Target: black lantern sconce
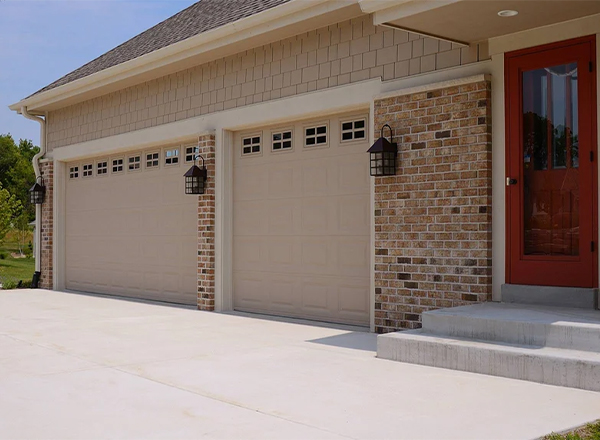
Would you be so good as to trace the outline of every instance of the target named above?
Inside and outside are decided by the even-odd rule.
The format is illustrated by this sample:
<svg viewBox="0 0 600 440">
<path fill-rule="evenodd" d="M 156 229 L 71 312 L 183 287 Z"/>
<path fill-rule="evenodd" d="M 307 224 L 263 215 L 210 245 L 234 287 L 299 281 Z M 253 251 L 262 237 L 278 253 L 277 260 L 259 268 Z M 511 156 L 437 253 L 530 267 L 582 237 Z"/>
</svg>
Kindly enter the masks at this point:
<svg viewBox="0 0 600 440">
<path fill-rule="evenodd" d="M 40 176 L 36 178 L 36 181 L 29 191 L 30 193 L 30 202 L 33 204 L 42 204 L 44 200 L 45 191 L 45 187 L 43 185 L 43 178 Z M 40 182 L 42 183 L 38 183 L 38 179 Z"/>
<path fill-rule="evenodd" d="M 370 155 L 370 176 L 387 176 L 396 174 L 397 144 L 393 142 L 393 133 L 391 127 L 386 123 L 381 130 L 381 136 L 371 147 L 368 151 Z M 390 142 L 385 138 L 383 133 L 386 126 L 390 132 Z"/>
<path fill-rule="evenodd" d="M 194 158 L 194 163 L 192 167 L 184 174 L 185 180 L 185 194 L 205 194 L 205 184 L 208 175 L 207 170 L 204 164 L 204 158 L 200 155 L 196 155 Z M 196 161 L 198 158 L 202 158 L 202 166 L 201 168 L 196 165 Z"/>
</svg>

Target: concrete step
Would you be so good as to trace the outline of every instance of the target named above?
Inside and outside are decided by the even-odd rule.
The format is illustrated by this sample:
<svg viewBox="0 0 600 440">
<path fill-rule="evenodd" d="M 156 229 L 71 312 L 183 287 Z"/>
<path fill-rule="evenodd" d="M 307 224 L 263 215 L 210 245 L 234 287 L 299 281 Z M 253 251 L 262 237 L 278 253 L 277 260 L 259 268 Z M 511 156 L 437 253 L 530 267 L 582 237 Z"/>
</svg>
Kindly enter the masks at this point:
<svg viewBox="0 0 600 440">
<path fill-rule="evenodd" d="M 553 385 L 577 388 L 594 391 L 600 391 L 600 353 L 547 347 L 497 343 L 459 338 L 443 337 L 427 333 L 422 329 L 379 335 L 377 339 L 377 357 L 403 362 L 531 381 Z"/>
<path fill-rule="evenodd" d="M 429 334 L 441 336 L 499 342 L 510 344 L 559 348 L 595 352 L 600 352 L 600 311 L 569 308 L 535 306 L 518 304 L 490 303 L 436 310 L 423 313 L 423 330 Z"/>
</svg>

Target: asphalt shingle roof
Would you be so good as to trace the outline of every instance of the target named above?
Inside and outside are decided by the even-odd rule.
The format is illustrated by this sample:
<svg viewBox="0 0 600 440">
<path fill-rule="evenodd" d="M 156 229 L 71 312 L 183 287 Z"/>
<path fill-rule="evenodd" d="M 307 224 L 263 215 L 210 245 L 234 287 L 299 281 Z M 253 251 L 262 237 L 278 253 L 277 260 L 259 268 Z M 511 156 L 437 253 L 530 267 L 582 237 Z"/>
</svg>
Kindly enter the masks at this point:
<svg viewBox="0 0 600 440">
<path fill-rule="evenodd" d="M 201 0 L 196 3 L 93 60 L 50 84 L 30 96 L 58 87 L 136 58 L 202 33 L 267 10 L 287 2 L 291 0 Z"/>
</svg>

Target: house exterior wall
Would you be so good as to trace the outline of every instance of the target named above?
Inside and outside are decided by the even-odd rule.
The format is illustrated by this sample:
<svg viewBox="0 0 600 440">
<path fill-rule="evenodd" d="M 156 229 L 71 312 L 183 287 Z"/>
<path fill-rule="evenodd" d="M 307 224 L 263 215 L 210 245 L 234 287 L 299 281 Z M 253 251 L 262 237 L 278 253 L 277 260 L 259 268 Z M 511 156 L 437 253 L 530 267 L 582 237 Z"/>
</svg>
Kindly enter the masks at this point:
<svg viewBox="0 0 600 440">
<path fill-rule="evenodd" d="M 41 238 L 40 248 L 41 256 L 41 268 L 40 288 L 53 289 L 53 279 L 54 275 L 53 264 L 54 240 L 54 165 L 53 161 L 40 162 L 40 172 L 46 189 L 44 201 L 42 205 Z"/>
<path fill-rule="evenodd" d="M 198 145 L 199 153 L 204 159 L 204 163 L 208 172 L 208 177 L 205 188 L 205 194 L 199 196 L 198 209 L 198 267 L 197 271 L 198 281 L 198 309 L 212 312 L 215 308 L 215 136 L 212 134 L 200 136 L 198 140 Z"/>
<path fill-rule="evenodd" d="M 385 81 L 453 67 L 487 59 L 487 43 L 464 47 L 402 31 L 373 25 L 369 15 L 319 29 L 189 69 L 55 111 L 48 113 L 48 151 L 59 147 L 164 124 L 206 114 L 378 77 Z"/>
<path fill-rule="evenodd" d="M 492 299 L 492 233 L 491 89 L 489 80 L 470 84 L 412 94 L 388 97 L 375 101 L 375 131 L 387 123 L 392 127 L 399 150 L 396 176 L 375 178 L 375 329 L 378 333 L 420 327 L 421 313 L 436 308 L 457 306 Z"/>
</svg>

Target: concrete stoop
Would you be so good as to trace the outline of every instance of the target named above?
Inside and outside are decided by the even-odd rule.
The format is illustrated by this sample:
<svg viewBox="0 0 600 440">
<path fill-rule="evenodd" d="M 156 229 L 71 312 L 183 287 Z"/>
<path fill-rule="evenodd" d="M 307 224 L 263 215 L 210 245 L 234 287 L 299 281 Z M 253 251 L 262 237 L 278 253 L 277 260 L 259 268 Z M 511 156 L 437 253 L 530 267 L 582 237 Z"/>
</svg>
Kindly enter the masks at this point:
<svg viewBox="0 0 600 440">
<path fill-rule="evenodd" d="M 379 335 L 377 341 L 377 354 L 380 358 L 436 367 L 452 369 L 596 391 L 600 391 L 600 311 L 565 308 L 496 303 L 484 303 L 477 305 L 438 310 L 423 313 L 423 329 Z"/>
</svg>

